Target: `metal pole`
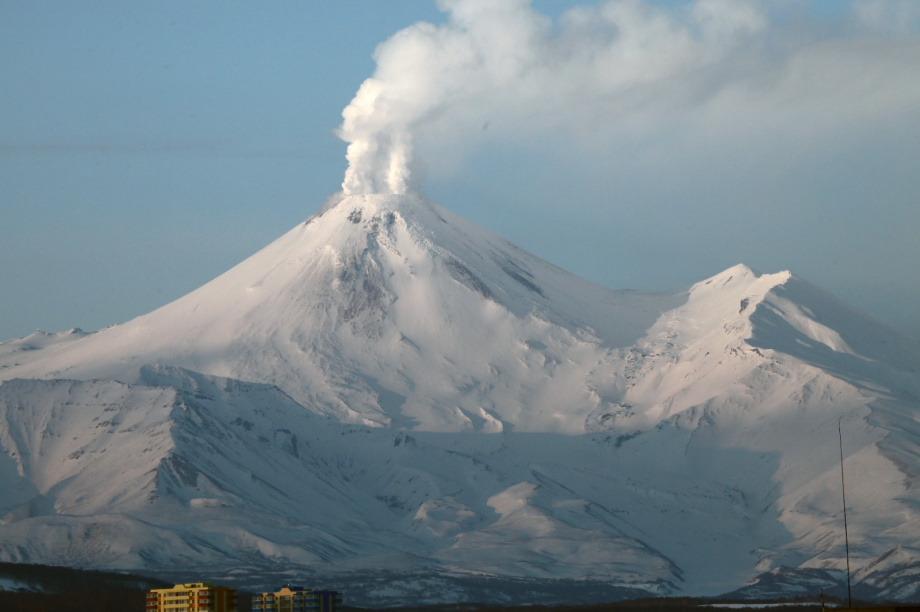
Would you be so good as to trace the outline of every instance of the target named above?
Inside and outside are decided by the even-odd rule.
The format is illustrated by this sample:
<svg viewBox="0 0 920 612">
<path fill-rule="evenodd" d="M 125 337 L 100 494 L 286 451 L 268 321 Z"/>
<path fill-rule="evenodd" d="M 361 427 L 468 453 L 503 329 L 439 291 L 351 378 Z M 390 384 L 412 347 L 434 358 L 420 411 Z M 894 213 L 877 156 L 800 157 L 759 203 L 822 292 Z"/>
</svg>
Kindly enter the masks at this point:
<svg viewBox="0 0 920 612">
<path fill-rule="evenodd" d="M 838 434 L 840 446 L 840 457 L 843 509 L 845 535 L 846 557 L 847 576 L 848 598 L 848 607 L 852 610 L 852 602 L 850 576 L 849 548 L 848 543 L 848 534 L 846 508 L 845 485 L 843 463 L 842 437 L 841 424 L 841 420 L 838 420 Z"/>
</svg>

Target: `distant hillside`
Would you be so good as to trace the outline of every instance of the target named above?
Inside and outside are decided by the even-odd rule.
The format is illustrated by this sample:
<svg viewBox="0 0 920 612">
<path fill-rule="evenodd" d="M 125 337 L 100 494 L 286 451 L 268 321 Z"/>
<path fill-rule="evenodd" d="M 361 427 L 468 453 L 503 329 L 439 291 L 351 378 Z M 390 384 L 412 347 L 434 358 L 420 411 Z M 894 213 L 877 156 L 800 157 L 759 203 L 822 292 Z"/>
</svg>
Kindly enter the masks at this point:
<svg viewBox="0 0 920 612">
<path fill-rule="evenodd" d="M 171 585 L 161 581 L 136 575 L 33 564 L 0 563 L 0 609 L 4 612 L 32 612 L 50 610 L 57 612 L 121 612 L 142 611 L 144 607 L 144 595 L 147 590 Z"/>
</svg>

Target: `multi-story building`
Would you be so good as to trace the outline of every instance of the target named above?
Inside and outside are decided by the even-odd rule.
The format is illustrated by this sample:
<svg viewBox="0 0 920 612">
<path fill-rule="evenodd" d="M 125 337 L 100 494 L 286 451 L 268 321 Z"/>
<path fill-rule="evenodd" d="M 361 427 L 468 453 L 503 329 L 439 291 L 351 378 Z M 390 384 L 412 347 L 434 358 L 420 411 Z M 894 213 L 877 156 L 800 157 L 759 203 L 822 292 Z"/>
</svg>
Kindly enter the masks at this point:
<svg viewBox="0 0 920 612">
<path fill-rule="evenodd" d="M 308 589 L 299 586 L 285 585 L 277 592 L 264 592 L 259 595 L 255 595 L 252 600 L 252 612 L 336 612 L 337 608 L 342 602 L 342 597 L 340 593 L 333 591 L 320 591 Z"/>
<path fill-rule="evenodd" d="M 237 612 L 237 599 L 235 590 L 228 587 L 219 587 L 209 583 L 201 582 L 197 583 L 179 584 L 171 588 L 154 589 L 146 593 L 146 612 Z"/>
</svg>

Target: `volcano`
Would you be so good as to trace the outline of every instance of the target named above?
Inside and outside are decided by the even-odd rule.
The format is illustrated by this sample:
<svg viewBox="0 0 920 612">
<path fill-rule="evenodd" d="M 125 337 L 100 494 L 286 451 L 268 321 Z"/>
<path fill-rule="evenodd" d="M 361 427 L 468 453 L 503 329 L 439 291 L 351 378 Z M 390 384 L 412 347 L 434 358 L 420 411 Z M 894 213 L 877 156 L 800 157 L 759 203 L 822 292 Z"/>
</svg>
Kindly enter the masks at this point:
<svg viewBox="0 0 920 612">
<path fill-rule="evenodd" d="M 139 571 L 166 577 L 194 574 L 259 590 L 291 577 L 341 590 L 354 605 L 486 601 L 513 603 L 604 600 L 649 595 L 785 596 L 838 590 L 846 582 L 838 423 L 843 433 L 850 549 L 856 595 L 901 601 L 920 596 L 920 483 L 920 345 L 790 273 L 759 274 L 740 264 L 675 294 L 611 291 L 575 277 L 417 195 L 344 197 L 215 280 L 154 312 L 97 332 L 38 333 L 0 345 L 0 560 Z"/>
</svg>

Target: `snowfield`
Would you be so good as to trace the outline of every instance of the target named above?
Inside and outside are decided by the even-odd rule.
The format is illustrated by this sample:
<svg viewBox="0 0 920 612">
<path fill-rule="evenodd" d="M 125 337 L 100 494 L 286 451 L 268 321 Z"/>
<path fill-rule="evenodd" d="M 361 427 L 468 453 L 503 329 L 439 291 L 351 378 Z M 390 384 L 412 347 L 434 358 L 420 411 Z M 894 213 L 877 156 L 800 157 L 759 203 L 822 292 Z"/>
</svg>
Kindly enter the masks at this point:
<svg viewBox="0 0 920 612">
<path fill-rule="evenodd" d="M 546 602 L 580 593 L 584 602 L 657 594 L 764 596 L 839 590 L 846 582 L 837 423 L 843 430 L 851 563 L 858 596 L 906 600 L 920 596 L 919 484 L 920 345 L 787 272 L 760 275 L 740 264 L 674 295 L 609 290 L 576 278 L 418 196 L 348 196 L 213 281 L 152 313 L 97 332 L 38 333 L 0 346 L 0 559 L 182 576 L 186 571 L 260 590 L 291 577 L 340 589 L 354 605 L 457 601 Z"/>
</svg>

